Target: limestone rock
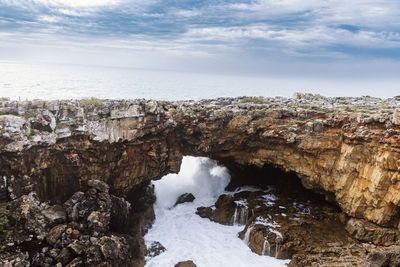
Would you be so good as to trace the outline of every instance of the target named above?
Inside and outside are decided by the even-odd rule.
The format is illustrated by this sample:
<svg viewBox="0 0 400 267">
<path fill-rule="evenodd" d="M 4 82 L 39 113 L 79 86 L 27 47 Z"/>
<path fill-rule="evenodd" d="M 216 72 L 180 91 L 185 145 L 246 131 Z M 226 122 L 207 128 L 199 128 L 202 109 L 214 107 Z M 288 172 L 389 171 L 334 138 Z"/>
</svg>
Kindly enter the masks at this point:
<svg viewBox="0 0 400 267">
<path fill-rule="evenodd" d="M 392 123 L 396 125 L 400 125 L 400 109 L 398 108 L 394 110 L 393 114 Z"/>
<path fill-rule="evenodd" d="M 68 101 L 0 101 L 0 127 L 0 174 L 2 186 L 1 201 L 18 200 L 18 205 L 25 208 L 15 210 L 22 222 L 24 235 L 19 240 L 28 240 L 30 234 L 43 238 L 49 229 L 49 220 L 40 213 L 50 205 L 37 204 L 27 195 L 34 190 L 41 199 L 60 203 L 67 201 L 63 207 L 66 211 L 68 224 L 75 222 L 78 226 L 70 228 L 90 237 L 97 233 L 99 239 L 106 233 L 99 233 L 110 229 L 113 203 L 108 192 L 137 201 L 131 208 L 131 212 L 136 215 L 134 232 L 139 234 L 137 240 L 145 230 L 145 225 L 154 218 L 151 207 L 151 198 L 146 197 L 149 182 L 179 171 L 182 155 L 207 156 L 217 160 L 230 168 L 261 167 L 271 165 L 296 174 L 306 188 L 322 194 L 336 203 L 349 218 L 363 219 L 383 227 L 397 229 L 399 225 L 400 187 L 400 129 L 398 110 L 400 102 L 398 98 L 380 99 L 366 96 L 358 97 L 327 97 L 309 94 L 298 94 L 293 98 L 276 97 L 272 98 L 224 98 L 194 101 L 110 100 L 99 101 L 95 104 L 77 100 Z M 205 208 L 202 214 L 228 223 L 229 215 L 233 217 L 238 207 L 234 201 L 230 209 L 217 216 L 213 209 Z M 86 190 L 89 180 L 109 181 L 109 189 L 100 182 Z M 297 259 L 306 265 L 313 259 L 308 255 Z M 54 259 L 46 254 L 40 259 L 57 264 Z M 72 242 L 72 234 L 58 242 Z M 384 242 L 391 239 L 390 235 L 385 235 Z M 143 255 L 143 249 L 134 252 Z M 76 259 L 77 264 L 86 259 Z M 91 213 L 94 220 L 87 220 Z M 88 223 L 93 227 L 88 230 Z"/>
<path fill-rule="evenodd" d="M 379 226 L 361 219 L 350 218 L 347 222 L 346 227 L 346 231 L 350 234 L 355 238 L 361 241 L 366 242 L 371 242 L 377 245 L 385 245 L 383 246 L 393 245 L 397 243 L 399 239 L 399 231 L 391 228 L 385 228 Z"/>
</svg>

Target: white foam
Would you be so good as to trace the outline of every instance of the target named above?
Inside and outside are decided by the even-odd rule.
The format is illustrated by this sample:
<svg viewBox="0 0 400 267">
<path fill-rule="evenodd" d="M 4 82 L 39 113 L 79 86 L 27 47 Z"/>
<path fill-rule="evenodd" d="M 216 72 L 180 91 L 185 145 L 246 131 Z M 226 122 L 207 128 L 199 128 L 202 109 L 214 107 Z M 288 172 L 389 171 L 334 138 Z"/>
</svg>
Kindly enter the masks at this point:
<svg viewBox="0 0 400 267">
<path fill-rule="evenodd" d="M 204 158 L 184 157 L 180 173 L 176 175 L 169 175 L 158 181 L 154 181 L 157 200 L 155 206 L 156 220 L 144 239 L 148 245 L 153 241 L 159 241 L 168 251 L 148 260 L 146 266 L 150 267 L 173 266 L 179 261 L 192 260 L 200 267 L 208 267 L 233 266 L 237 267 L 258 266 L 284 266 L 288 261 L 276 259 L 272 257 L 260 256 L 252 252 L 244 242 L 237 237 L 243 226 L 225 226 L 200 217 L 195 214 L 197 207 L 213 205 L 220 194 L 225 193 L 224 189 L 230 178 L 225 168 L 218 167 L 214 161 Z M 178 196 L 187 192 L 193 193 L 197 199 L 192 203 L 185 203 L 172 208 Z"/>
</svg>

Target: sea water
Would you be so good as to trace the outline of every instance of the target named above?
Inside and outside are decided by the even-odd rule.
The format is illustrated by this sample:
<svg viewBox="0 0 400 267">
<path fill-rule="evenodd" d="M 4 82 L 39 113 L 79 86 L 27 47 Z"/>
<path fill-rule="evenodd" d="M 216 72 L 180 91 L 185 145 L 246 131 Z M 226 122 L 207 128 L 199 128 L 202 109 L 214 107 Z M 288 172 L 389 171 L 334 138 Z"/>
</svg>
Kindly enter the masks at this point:
<svg viewBox="0 0 400 267">
<path fill-rule="evenodd" d="M 227 226 L 216 223 L 195 214 L 197 207 L 213 205 L 220 194 L 227 193 L 223 191 L 230 179 L 229 174 L 225 168 L 217 166 L 216 162 L 206 158 L 184 157 L 179 174 L 170 174 L 158 181 L 154 181 L 156 198 L 155 209 L 156 219 L 152 227 L 144 237 L 147 245 L 154 241 L 159 241 L 167 250 L 156 257 L 147 259 L 147 267 L 172 266 L 181 261 L 192 260 L 200 267 L 222 267 L 227 266 L 231 267 L 266 266 L 270 267 L 283 266 L 289 261 L 280 260 L 267 256 L 260 256 L 252 252 L 242 239 L 238 239 L 238 233 L 243 229 L 244 225 L 237 225 Z M 184 203 L 174 207 L 175 202 L 182 193 L 191 193 L 197 198 L 191 203 Z"/>
<path fill-rule="evenodd" d="M 243 96 L 263 96 L 267 97 L 278 96 L 291 97 L 296 92 L 318 93 L 327 96 L 351 96 L 372 95 L 382 97 L 391 97 L 398 94 L 397 83 L 383 80 L 372 81 L 368 80 L 355 81 L 325 80 L 302 77 L 276 77 L 268 74 L 256 76 L 241 74 L 194 73 L 187 71 L 155 70 L 135 68 L 104 67 L 100 66 L 25 63 L 8 61 L 0 61 L 0 97 L 9 97 L 13 100 L 22 100 L 43 99 L 47 100 L 62 99 L 78 99 L 92 97 L 107 99 L 131 99 L 142 98 L 160 100 L 180 100 Z M 386 88 L 377 95 L 376 88 Z"/>
</svg>

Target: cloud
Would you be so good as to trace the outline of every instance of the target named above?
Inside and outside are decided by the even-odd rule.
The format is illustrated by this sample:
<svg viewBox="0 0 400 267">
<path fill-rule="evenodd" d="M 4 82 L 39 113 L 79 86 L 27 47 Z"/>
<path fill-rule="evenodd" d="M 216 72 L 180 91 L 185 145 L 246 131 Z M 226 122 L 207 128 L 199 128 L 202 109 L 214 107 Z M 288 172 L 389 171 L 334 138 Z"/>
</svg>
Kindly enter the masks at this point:
<svg viewBox="0 0 400 267">
<path fill-rule="evenodd" d="M 96 7 L 107 6 L 112 5 L 116 5 L 122 1 L 120 0 L 33 0 L 29 1 L 13 0 L 3 0 L 2 2 L 8 5 L 13 5 L 17 6 L 24 5 L 43 5 L 53 7 L 70 7 L 75 8 Z"/>
<path fill-rule="evenodd" d="M 322 60 L 326 62 L 352 58 L 400 60 L 400 1 L 396 0 L 278 0 L 242 0 L 236 1 L 224 0 L 220 1 L 168 0 L 37 0 L 0 0 L 0 36 L 10 36 L 5 40 L 0 40 L 0 49 L 2 44 L 20 46 L 23 39 L 24 47 L 33 46 L 43 42 L 43 46 L 56 46 L 65 42 L 80 49 L 107 49 L 110 56 L 118 50 L 145 51 L 155 51 L 173 56 L 190 55 L 217 56 L 221 54 L 234 57 L 243 56 L 250 60 L 257 57 L 266 60 L 282 57 L 306 61 Z"/>
</svg>

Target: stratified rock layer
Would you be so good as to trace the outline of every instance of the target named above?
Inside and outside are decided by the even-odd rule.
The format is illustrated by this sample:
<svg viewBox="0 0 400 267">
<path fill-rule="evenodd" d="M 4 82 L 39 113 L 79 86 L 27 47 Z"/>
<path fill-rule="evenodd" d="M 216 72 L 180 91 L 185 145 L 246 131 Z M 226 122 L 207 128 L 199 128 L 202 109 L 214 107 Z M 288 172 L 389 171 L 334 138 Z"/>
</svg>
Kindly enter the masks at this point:
<svg viewBox="0 0 400 267">
<path fill-rule="evenodd" d="M 33 190 L 37 191 L 42 199 L 64 200 L 87 185 L 85 181 L 98 178 L 109 183 L 111 193 L 126 197 L 135 187 L 153 179 L 159 179 L 165 174 L 178 171 L 183 155 L 208 156 L 230 166 L 241 166 L 254 165 L 260 167 L 269 164 L 297 174 L 305 187 L 324 194 L 332 201 L 337 202 L 342 210 L 351 217 L 362 218 L 382 226 L 397 227 L 399 222 L 400 180 L 400 122 L 399 101 L 395 99 L 351 98 L 327 98 L 319 96 L 298 94 L 293 98 L 244 98 L 178 102 L 148 101 L 144 100 L 88 102 L 72 101 L 54 101 L 0 102 L 0 135 L 0 174 L 7 189 L 7 198 L 16 198 Z"/>
</svg>

